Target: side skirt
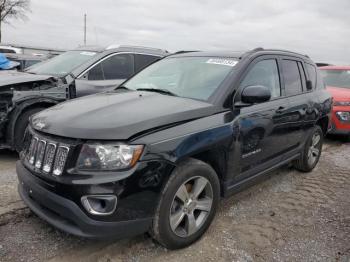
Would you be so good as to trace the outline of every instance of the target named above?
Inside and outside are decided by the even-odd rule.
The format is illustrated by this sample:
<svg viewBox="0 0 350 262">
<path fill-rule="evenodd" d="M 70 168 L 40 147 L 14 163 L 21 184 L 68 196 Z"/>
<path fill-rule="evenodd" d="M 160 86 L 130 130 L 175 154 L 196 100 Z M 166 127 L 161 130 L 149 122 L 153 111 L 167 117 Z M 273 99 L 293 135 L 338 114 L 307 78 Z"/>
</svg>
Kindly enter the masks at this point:
<svg viewBox="0 0 350 262">
<path fill-rule="evenodd" d="M 274 165 L 267 169 L 247 178 L 238 182 L 232 184 L 228 182 L 224 183 L 223 186 L 223 195 L 225 198 L 230 196 L 258 183 L 269 175 L 271 175 L 271 171 L 275 170 L 284 165 L 300 157 L 300 153 L 298 153 L 282 161 L 275 165 Z"/>
</svg>

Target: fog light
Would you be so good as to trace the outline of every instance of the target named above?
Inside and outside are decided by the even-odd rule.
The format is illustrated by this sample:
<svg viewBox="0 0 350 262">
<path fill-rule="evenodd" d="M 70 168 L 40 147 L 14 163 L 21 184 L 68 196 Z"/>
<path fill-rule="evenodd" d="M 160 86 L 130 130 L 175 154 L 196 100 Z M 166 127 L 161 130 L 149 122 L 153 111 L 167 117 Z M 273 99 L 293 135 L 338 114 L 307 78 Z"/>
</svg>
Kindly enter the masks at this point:
<svg viewBox="0 0 350 262">
<path fill-rule="evenodd" d="M 350 112 L 336 112 L 336 114 L 339 120 L 342 121 L 346 122 L 350 122 Z"/>
<path fill-rule="evenodd" d="M 82 204 L 84 207 L 90 214 L 95 215 L 101 215 L 99 216 L 109 215 L 113 213 L 116 209 L 117 203 L 117 197 L 114 195 L 90 195 L 88 196 L 83 196 L 81 199 Z"/>
</svg>

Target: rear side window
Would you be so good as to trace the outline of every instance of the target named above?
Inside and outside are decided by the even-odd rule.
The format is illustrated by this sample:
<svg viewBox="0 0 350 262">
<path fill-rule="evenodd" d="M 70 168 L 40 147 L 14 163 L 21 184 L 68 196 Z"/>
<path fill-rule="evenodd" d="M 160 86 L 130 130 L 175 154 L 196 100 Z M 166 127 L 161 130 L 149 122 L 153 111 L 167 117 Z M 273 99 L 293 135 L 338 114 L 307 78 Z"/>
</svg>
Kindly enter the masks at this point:
<svg viewBox="0 0 350 262">
<path fill-rule="evenodd" d="M 279 74 L 276 59 L 269 59 L 267 60 L 263 60 L 256 63 L 250 70 L 240 85 L 240 87 L 243 87 L 259 85 L 264 86 L 270 89 L 272 98 L 281 97 L 281 91 Z"/>
<path fill-rule="evenodd" d="M 145 68 L 147 66 L 156 61 L 160 59 L 160 57 L 150 55 L 136 54 L 135 55 L 135 72 L 138 72 Z"/>
<path fill-rule="evenodd" d="M 284 78 L 285 87 L 285 91 L 287 96 L 299 94 L 303 93 L 302 92 L 302 84 L 299 70 L 297 62 L 292 60 L 282 60 L 283 80 Z"/>
<path fill-rule="evenodd" d="M 316 69 L 314 66 L 306 63 L 305 66 L 306 64 L 306 68 L 309 78 L 309 80 L 312 81 L 312 86 L 314 90 L 316 87 L 317 76 Z"/>
<path fill-rule="evenodd" d="M 133 75 L 134 73 L 134 69 L 133 56 L 130 54 L 119 54 L 110 57 L 105 60 L 101 63 L 103 72 L 104 74 L 105 80 L 122 79 L 126 79 Z"/>
</svg>

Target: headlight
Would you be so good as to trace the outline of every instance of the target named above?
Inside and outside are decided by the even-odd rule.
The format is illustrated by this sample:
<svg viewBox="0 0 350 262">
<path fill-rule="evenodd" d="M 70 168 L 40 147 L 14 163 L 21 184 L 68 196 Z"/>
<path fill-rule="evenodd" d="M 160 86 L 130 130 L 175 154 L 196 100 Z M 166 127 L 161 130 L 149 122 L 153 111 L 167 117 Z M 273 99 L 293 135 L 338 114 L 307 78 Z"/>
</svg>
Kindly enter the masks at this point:
<svg viewBox="0 0 350 262">
<path fill-rule="evenodd" d="M 107 171 L 124 169 L 133 167 L 139 159 L 142 153 L 143 149 L 143 145 L 127 145 L 123 144 L 117 145 L 108 144 L 110 145 L 96 144 L 85 144 L 82 148 L 79 156 L 77 162 L 77 167 L 79 170 L 96 171 Z"/>
<path fill-rule="evenodd" d="M 337 106 L 350 106 L 350 101 L 334 101 L 334 104 L 332 105 Z"/>
<path fill-rule="evenodd" d="M 336 112 L 336 115 L 340 121 L 349 122 L 350 122 L 350 112 Z"/>
</svg>

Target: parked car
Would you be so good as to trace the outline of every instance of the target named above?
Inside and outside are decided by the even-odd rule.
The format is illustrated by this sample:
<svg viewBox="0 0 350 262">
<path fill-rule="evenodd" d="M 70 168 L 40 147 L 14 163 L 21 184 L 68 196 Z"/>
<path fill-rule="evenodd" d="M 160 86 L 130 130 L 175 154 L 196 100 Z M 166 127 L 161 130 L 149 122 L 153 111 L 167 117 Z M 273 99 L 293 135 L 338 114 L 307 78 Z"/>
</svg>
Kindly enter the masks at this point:
<svg viewBox="0 0 350 262">
<path fill-rule="evenodd" d="M 327 86 L 327 90 L 332 94 L 334 101 L 332 113 L 332 128 L 330 132 L 332 134 L 340 134 L 348 136 L 350 141 L 350 66 L 326 66 L 319 68 L 323 77 L 324 81 Z"/>
<path fill-rule="evenodd" d="M 19 54 L 23 54 L 23 50 L 20 48 L 15 47 L 8 45 L 0 45 L 0 53 L 8 53 Z"/>
<path fill-rule="evenodd" d="M 5 54 L 8 59 L 15 62 L 17 62 L 20 64 L 17 66 L 17 70 L 22 71 L 23 71 L 27 68 L 33 65 L 49 59 L 49 57 L 47 56 L 26 55 L 24 54 L 15 54 L 9 53 L 11 54 Z"/>
<path fill-rule="evenodd" d="M 321 154 L 323 138 L 328 129 L 332 102 L 331 96 L 326 90 L 314 64 L 308 57 L 287 51 L 266 50 L 260 48 L 245 53 L 223 52 L 187 52 L 167 57 L 151 65 L 124 83 L 114 91 L 85 97 L 58 105 L 33 116 L 25 140 L 25 147 L 17 164 L 20 196 L 33 212 L 59 229 L 78 236 L 103 238 L 131 236 L 149 231 L 158 242 L 170 249 L 182 248 L 189 245 L 202 236 L 213 220 L 220 197 L 226 197 L 254 183 L 274 169 L 291 161 L 298 170 L 309 172 L 315 167 Z"/>
<path fill-rule="evenodd" d="M 23 72 L 1 72 L 0 79 L 0 148 L 8 148 L 20 151 L 22 147 L 23 137 L 24 132 L 28 123 L 29 116 L 44 109 L 57 104 L 63 101 L 86 95 L 112 90 L 118 85 L 148 65 L 162 58 L 169 53 L 163 50 L 143 47 L 121 46 L 120 47 L 112 46 L 106 49 L 94 47 L 85 47 L 70 51 L 38 64 L 34 65 Z"/>
</svg>

